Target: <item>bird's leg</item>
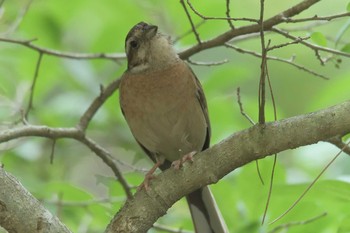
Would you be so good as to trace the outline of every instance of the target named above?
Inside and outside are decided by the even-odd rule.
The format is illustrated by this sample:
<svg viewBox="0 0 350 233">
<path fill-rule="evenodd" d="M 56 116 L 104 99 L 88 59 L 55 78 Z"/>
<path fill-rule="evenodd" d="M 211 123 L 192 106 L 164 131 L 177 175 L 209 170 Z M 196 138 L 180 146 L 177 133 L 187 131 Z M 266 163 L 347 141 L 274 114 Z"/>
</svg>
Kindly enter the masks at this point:
<svg viewBox="0 0 350 233">
<path fill-rule="evenodd" d="M 154 165 L 146 174 L 143 182 L 139 185 L 137 189 L 138 191 L 142 189 L 143 187 L 147 191 L 149 187 L 150 180 L 155 178 L 154 173 L 159 166 L 163 164 L 164 160 L 157 160 L 157 161 Z"/>
<path fill-rule="evenodd" d="M 172 162 L 172 167 L 177 170 L 181 168 L 184 162 L 188 161 L 193 162 L 193 157 L 196 153 L 197 155 L 197 151 L 193 151 L 189 153 L 188 153 L 178 160 L 176 160 Z"/>
</svg>

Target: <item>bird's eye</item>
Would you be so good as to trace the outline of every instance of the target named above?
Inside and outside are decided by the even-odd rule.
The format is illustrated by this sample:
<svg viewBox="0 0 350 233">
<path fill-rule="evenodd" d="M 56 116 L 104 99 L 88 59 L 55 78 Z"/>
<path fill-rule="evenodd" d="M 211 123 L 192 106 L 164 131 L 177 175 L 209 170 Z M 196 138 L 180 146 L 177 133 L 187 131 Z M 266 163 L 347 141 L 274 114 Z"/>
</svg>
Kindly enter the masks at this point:
<svg viewBox="0 0 350 233">
<path fill-rule="evenodd" d="M 137 48 L 138 46 L 138 42 L 134 40 L 131 40 L 133 41 L 129 41 L 131 42 L 129 43 L 132 49 L 133 48 Z"/>
</svg>

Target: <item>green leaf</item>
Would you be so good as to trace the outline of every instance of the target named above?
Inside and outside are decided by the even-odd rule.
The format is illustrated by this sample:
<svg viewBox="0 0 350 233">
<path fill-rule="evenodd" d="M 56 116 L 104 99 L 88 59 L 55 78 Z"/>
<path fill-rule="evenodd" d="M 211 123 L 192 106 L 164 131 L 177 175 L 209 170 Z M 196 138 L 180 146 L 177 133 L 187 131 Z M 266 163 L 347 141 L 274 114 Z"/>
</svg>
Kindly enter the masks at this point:
<svg viewBox="0 0 350 233">
<path fill-rule="evenodd" d="M 350 1 L 347 5 L 346 9 L 349 13 L 350 11 Z"/>
<path fill-rule="evenodd" d="M 350 43 L 349 43 L 345 45 L 344 45 L 342 49 L 340 50 L 347 53 L 350 53 Z"/>
<path fill-rule="evenodd" d="M 327 40 L 324 35 L 320 32 L 315 32 L 311 34 L 311 37 L 312 41 L 316 43 L 317 45 L 324 46 L 324 47 L 327 46 Z"/>
</svg>

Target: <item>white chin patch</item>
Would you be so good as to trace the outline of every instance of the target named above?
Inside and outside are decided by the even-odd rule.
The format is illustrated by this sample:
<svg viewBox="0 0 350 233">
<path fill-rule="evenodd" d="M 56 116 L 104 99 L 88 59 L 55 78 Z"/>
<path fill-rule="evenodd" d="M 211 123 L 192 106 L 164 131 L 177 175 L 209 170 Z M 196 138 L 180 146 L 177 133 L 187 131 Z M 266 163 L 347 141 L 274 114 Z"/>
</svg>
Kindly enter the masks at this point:
<svg viewBox="0 0 350 233">
<path fill-rule="evenodd" d="M 134 73 L 142 72 L 143 71 L 147 69 L 148 67 L 149 69 L 149 65 L 147 64 L 142 64 L 135 66 L 130 69 L 129 72 Z"/>
</svg>

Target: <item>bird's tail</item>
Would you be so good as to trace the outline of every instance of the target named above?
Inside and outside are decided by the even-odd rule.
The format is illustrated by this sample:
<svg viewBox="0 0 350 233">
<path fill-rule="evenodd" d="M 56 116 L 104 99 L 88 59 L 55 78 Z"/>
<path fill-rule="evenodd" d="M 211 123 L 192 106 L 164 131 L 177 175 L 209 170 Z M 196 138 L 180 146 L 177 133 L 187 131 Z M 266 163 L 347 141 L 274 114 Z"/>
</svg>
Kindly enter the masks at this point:
<svg viewBox="0 0 350 233">
<path fill-rule="evenodd" d="M 186 196 L 187 201 L 189 206 L 193 222 L 196 233 L 228 233 L 228 230 L 223 218 L 218 208 L 214 198 L 208 186 L 205 186 L 193 192 Z"/>
</svg>

